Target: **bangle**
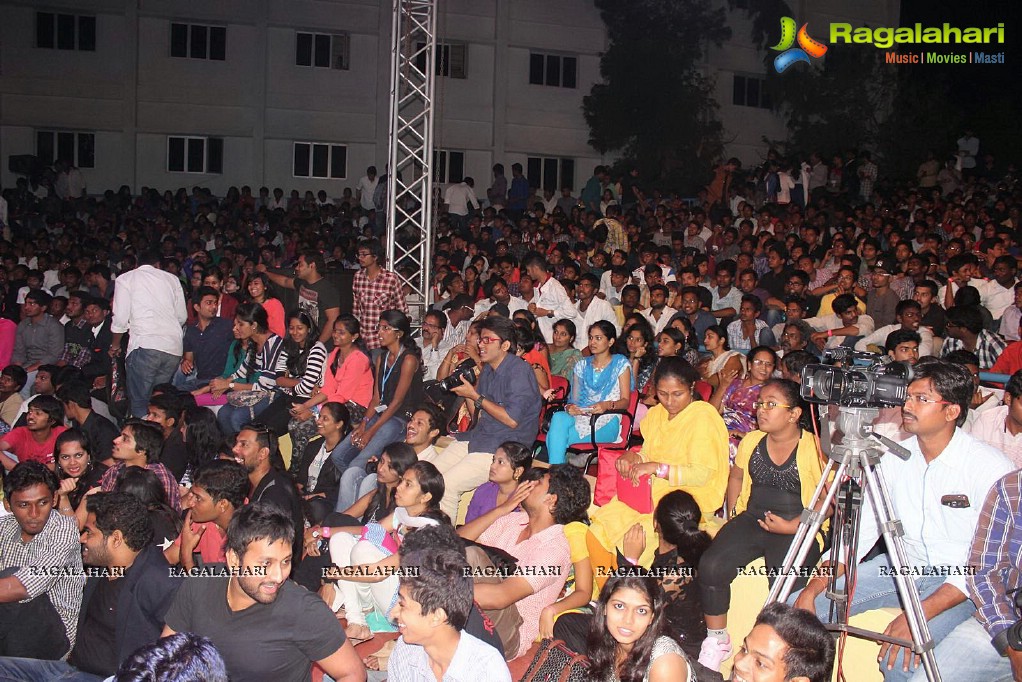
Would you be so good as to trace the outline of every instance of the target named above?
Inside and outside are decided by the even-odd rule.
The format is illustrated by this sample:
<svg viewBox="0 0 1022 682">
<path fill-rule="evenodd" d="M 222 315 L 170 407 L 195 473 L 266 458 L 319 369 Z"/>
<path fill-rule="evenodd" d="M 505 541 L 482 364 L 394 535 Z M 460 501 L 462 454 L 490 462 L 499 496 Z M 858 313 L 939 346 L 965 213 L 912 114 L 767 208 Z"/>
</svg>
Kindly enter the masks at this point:
<svg viewBox="0 0 1022 682">
<path fill-rule="evenodd" d="M 669 474 L 669 465 L 665 463 L 660 463 L 657 467 L 656 473 L 656 477 L 663 479 L 667 479 Z"/>
<path fill-rule="evenodd" d="M 828 339 L 830 337 L 833 337 L 833 329 L 828 329 L 827 332 Z"/>
<path fill-rule="evenodd" d="M 323 538 L 330 539 L 332 532 L 331 526 L 322 526 L 321 529 L 321 535 Z"/>
<path fill-rule="evenodd" d="M 634 566 L 638 566 L 639 564 L 639 559 L 637 558 L 628 557 L 624 557 L 627 562 Z"/>
</svg>

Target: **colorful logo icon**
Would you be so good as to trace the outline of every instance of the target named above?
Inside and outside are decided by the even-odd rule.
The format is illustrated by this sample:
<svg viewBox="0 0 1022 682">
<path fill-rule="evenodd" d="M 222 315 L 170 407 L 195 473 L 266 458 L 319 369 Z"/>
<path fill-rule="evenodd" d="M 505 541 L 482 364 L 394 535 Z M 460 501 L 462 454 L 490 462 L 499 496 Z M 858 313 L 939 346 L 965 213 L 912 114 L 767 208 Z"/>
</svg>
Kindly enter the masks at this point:
<svg viewBox="0 0 1022 682">
<path fill-rule="evenodd" d="M 790 17 L 782 17 L 780 21 L 781 25 L 781 40 L 770 49 L 782 52 L 774 60 L 775 71 L 780 74 L 797 62 L 811 63 L 811 58 L 820 58 L 828 51 L 827 46 L 809 36 L 807 29 L 808 24 L 803 24 L 798 30 L 796 36 L 796 21 Z M 797 39 L 798 47 L 793 47 Z"/>
</svg>

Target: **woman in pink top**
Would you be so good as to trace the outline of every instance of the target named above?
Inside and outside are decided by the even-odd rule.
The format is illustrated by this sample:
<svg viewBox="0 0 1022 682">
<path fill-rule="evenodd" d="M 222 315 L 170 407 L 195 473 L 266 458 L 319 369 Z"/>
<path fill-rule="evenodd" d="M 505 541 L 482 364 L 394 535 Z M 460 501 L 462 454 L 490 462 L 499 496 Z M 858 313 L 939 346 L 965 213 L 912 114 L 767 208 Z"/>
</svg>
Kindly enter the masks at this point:
<svg viewBox="0 0 1022 682">
<path fill-rule="evenodd" d="M 310 412 L 314 406 L 327 402 L 338 402 L 347 405 L 353 423 L 357 423 L 363 419 L 366 409 L 373 396 L 373 379 L 369 358 L 361 347 L 359 320 L 350 314 L 342 314 L 335 320 L 332 337 L 335 348 L 328 357 L 327 365 L 324 369 L 322 387 L 306 401 L 294 408 L 296 418 Z"/>
<path fill-rule="evenodd" d="M 286 328 L 285 312 L 281 301 L 273 296 L 269 287 L 269 281 L 266 275 L 262 273 L 257 273 L 252 275 L 247 285 L 247 289 L 251 301 L 260 304 L 267 312 L 269 330 L 282 338 L 285 336 Z"/>
</svg>

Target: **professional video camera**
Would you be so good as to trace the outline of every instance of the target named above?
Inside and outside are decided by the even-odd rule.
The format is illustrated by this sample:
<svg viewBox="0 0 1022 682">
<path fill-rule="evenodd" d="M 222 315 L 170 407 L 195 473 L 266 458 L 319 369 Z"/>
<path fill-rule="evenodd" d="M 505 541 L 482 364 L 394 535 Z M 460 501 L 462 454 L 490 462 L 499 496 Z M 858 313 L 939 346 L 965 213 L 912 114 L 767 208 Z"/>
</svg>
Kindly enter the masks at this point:
<svg viewBox="0 0 1022 682">
<path fill-rule="evenodd" d="M 912 377 L 912 367 L 906 363 L 892 361 L 889 356 L 853 350 L 849 348 L 836 348 L 825 351 L 825 364 L 810 364 L 803 368 L 801 378 L 801 397 L 811 403 L 822 404 L 833 404 L 846 407 L 878 407 L 903 405 L 906 399 L 907 387 Z M 854 365 L 855 360 L 866 361 L 866 365 Z M 841 362 L 842 366 L 832 364 Z"/>
</svg>

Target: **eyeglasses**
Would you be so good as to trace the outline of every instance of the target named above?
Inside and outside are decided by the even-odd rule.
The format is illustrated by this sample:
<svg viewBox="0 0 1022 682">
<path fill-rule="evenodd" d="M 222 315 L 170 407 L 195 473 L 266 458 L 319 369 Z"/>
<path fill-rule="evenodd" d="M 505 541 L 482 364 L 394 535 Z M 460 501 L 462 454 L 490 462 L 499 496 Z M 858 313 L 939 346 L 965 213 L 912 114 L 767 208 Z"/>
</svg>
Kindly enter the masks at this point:
<svg viewBox="0 0 1022 682">
<path fill-rule="evenodd" d="M 368 257 L 372 255 L 373 254 L 367 251 L 362 251 L 357 253 L 357 257 L 359 258 Z"/>
<path fill-rule="evenodd" d="M 378 332 L 385 332 L 394 331 L 394 328 L 388 325 L 380 324 L 378 327 Z"/>
<path fill-rule="evenodd" d="M 779 407 L 782 408 L 790 409 L 794 406 L 770 401 L 757 401 L 753 403 L 754 409 L 759 410 L 761 409 L 769 411 Z"/>
<path fill-rule="evenodd" d="M 923 394 L 907 394 L 906 399 L 906 403 L 914 402 L 925 405 L 930 404 L 942 404 L 947 405 L 956 404 L 948 401 L 930 397 Z"/>
<path fill-rule="evenodd" d="M 494 343 L 498 343 L 502 342 L 502 339 L 498 337 L 480 337 L 479 343 L 485 345 L 489 345 Z"/>
</svg>

